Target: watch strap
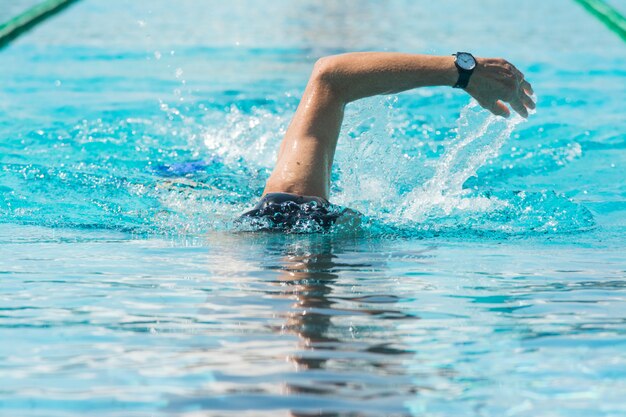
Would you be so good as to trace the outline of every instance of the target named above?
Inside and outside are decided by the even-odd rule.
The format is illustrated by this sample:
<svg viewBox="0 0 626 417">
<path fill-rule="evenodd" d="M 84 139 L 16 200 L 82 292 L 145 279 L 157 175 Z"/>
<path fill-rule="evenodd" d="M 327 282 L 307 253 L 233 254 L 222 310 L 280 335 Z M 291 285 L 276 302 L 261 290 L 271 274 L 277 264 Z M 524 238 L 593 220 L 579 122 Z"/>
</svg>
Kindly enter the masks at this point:
<svg viewBox="0 0 626 417">
<path fill-rule="evenodd" d="M 466 88 L 468 84 L 473 71 L 469 70 L 462 69 L 457 67 L 459 74 L 458 81 L 454 84 L 453 88 Z"/>
</svg>

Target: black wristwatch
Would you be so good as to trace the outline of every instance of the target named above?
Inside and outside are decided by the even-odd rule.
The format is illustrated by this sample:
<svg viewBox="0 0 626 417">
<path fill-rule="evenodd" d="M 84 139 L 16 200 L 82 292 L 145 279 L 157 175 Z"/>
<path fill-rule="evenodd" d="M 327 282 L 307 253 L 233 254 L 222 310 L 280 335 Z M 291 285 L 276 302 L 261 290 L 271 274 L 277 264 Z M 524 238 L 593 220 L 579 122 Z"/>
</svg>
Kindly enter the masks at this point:
<svg viewBox="0 0 626 417">
<path fill-rule="evenodd" d="M 476 60 L 473 55 L 467 52 L 457 52 L 456 54 L 452 54 L 456 57 L 455 60 L 455 65 L 459 73 L 459 77 L 456 83 L 453 87 L 456 88 L 466 88 L 469 82 L 471 76 L 473 72 L 476 67 Z"/>
</svg>

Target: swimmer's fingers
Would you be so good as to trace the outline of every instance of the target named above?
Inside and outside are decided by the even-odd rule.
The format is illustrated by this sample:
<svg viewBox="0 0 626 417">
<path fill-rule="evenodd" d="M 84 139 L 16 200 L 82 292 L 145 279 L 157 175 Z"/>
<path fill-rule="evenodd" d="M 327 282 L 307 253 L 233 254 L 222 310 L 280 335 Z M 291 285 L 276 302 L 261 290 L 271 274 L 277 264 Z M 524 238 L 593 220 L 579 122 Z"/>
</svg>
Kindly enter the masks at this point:
<svg viewBox="0 0 626 417">
<path fill-rule="evenodd" d="M 524 79 L 524 74 L 516 67 L 512 64 L 509 63 L 509 67 L 508 67 L 513 76 L 517 79 L 520 84 L 521 84 Z"/>
<path fill-rule="evenodd" d="M 511 70 L 517 82 L 517 87 L 509 99 L 505 100 L 510 104 L 511 108 L 523 117 L 527 118 L 529 114 L 528 109 L 535 109 L 535 104 L 530 95 L 532 92 L 532 87 L 529 82 L 525 80 L 522 72 L 512 65 L 511 66 Z"/>
<path fill-rule="evenodd" d="M 510 112 L 507 106 L 502 102 L 502 101 L 498 100 L 494 102 L 478 102 L 482 107 L 488 110 L 495 115 L 505 117 L 509 117 Z"/>
<path fill-rule="evenodd" d="M 536 108 L 536 104 L 535 103 L 531 97 L 525 93 L 521 93 L 520 96 L 521 100 L 525 107 L 532 110 Z"/>
<path fill-rule="evenodd" d="M 522 100 L 519 96 L 512 98 L 512 100 L 508 103 L 510 104 L 512 109 L 514 110 L 523 117 L 526 118 L 528 117 L 528 111 Z"/>
<path fill-rule="evenodd" d="M 521 84 L 521 88 L 529 95 L 533 95 L 534 93 L 534 91 L 530 83 L 524 79 L 522 79 Z"/>
</svg>

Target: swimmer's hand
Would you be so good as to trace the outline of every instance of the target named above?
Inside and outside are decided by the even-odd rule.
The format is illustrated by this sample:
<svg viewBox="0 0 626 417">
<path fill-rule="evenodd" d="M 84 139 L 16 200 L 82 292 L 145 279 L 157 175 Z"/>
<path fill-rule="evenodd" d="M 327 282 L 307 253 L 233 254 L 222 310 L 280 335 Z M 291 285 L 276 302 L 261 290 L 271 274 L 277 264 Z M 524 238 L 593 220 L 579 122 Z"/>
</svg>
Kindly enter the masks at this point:
<svg viewBox="0 0 626 417">
<path fill-rule="evenodd" d="M 531 97 L 533 90 L 531 85 L 524 79 L 524 75 L 513 65 L 504 59 L 494 58 L 476 58 L 477 65 L 465 90 L 484 108 L 496 115 L 507 117 L 511 114 L 505 102 L 509 104 L 511 108 L 525 118 L 528 117 L 528 111 L 535 108 L 535 103 Z"/>
</svg>

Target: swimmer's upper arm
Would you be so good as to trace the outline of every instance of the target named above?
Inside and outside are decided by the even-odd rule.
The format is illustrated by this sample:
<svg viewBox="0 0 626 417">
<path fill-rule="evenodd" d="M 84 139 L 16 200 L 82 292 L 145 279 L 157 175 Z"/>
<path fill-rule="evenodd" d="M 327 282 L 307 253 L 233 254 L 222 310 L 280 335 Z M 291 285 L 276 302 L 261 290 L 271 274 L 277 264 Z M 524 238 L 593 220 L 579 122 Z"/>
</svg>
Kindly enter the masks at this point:
<svg viewBox="0 0 626 417">
<path fill-rule="evenodd" d="M 344 114 L 345 101 L 333 84 L 329 82 L 327 71 L 324 60 L 320 60 L 314 67 L 296 112 L 285 134 L 279 150 L 276 166 L 266 185 L 265 192 L 288 192 L 304 195 L 318 196 L 328 199 L 330 174 L 334 153 Z"/>
</svg>

